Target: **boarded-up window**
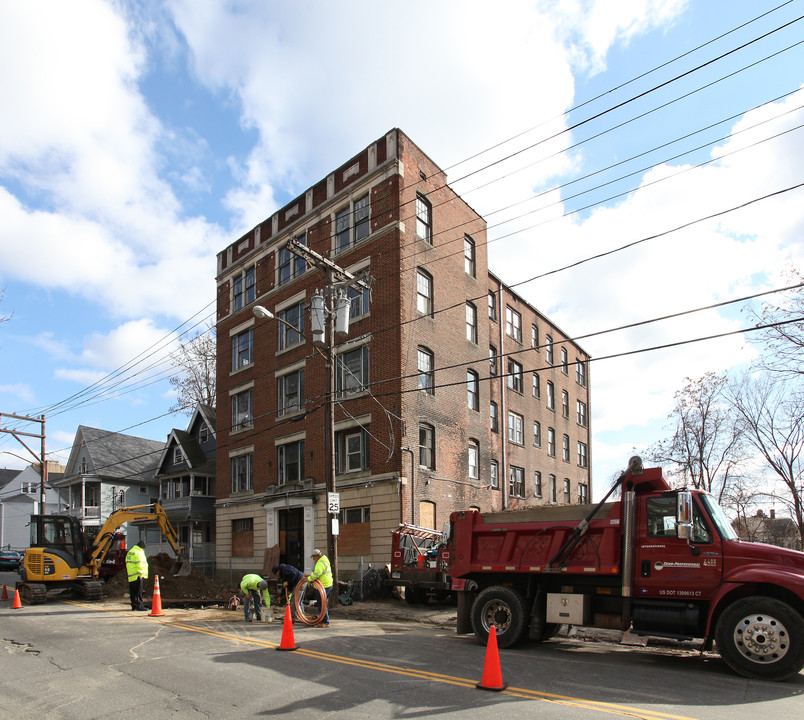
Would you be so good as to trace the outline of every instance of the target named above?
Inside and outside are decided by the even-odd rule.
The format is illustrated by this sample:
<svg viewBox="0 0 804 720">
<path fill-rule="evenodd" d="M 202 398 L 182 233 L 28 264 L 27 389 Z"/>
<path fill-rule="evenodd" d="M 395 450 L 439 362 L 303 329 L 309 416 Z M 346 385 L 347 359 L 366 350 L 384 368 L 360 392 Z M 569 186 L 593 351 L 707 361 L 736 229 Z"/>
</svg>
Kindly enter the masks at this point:
<svg viewBox="0 0 804 720">
<path fill-rule="evenodd" d="M 354 555 L 369 554 L 371 550 L 371 538 L 370 505 L 360 507 L 342 508 L 339 515 L 338 553 L 344 555 Z"/>
<path fill-rule="evenodd" d="M 420 501 L 419 506 L 419 525 L 425 528 L 436 529 L 436 507 L 435 503 L 428 501 Z"/>
<path fill-rule="evenodd" d="M 254 543 L 253 518 L 245 518 L 232 521 L 232 557 L 253 557 L 254 553 Z"/>
</svg>

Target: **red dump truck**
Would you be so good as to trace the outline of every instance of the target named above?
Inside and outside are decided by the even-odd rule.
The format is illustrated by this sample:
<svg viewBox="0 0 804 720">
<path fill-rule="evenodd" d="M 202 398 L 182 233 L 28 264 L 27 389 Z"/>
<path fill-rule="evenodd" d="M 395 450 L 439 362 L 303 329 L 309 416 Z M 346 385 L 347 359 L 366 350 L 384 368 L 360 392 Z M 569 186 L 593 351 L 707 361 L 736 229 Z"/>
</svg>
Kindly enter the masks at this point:
<svg viewBox="0 0 804 720">
<path fill-rule="evenodd" d="M 604 499 L 595 506 L 554 506 L 481 514 L 472 510 L 452 513 L 447 554 L 452 587 L 458 596 L 458 632 L 473 632 L 485 644 L 493 624 L 499 647 L 511 647 L 525 638 L 540 642 L 552 636 L 562 624 L 624 630 L 639 635 L 683 639 L 702 638 L 707 650 L 716 642 L 721 657 L 733 671 L 746 677 L 780 681 L 797 675 L 804 665 L 804 553 L 738 539 L 728 519 L 710 494 L 698 490 L 672 489 L 660 468 L 643 468 L 641 460 L 635 456 Z M 619 487 L 621 500 L 606 502 Z"/>
</svg>

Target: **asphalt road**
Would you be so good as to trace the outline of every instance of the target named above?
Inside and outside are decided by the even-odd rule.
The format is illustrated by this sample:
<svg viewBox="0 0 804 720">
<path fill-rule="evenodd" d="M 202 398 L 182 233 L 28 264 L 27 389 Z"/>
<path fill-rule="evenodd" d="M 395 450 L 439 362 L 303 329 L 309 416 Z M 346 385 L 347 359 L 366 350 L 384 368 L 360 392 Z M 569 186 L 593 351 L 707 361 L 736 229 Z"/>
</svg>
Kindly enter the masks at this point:
<svg viewBox="0 0 804 720">
<path fill-rule="evenodd" d="M 569 637 L 490 654 L 470 636 L 457 636 L 453 630 L 408 622 L 338 618 L 336 609 L 329 629 L 292 625 L 292 638 L 297 650 L 278 651 L 285 628 L 280 619 L 271 624 L 244 623 L 241 613 L 166 610 L 164 618 L 129 612 L 123 603 L 92 604 L 62 599 L 14 610 L 10 600 L 1 602 L 0 718 L 135 718 L 142 720 L 279 716 L 287 718 L 428 718 L 433 716 L 490 720 L 505 716 L 574 719 L 618 717 L 732 720 L 755 719 L 758 714 L 778 720 L 800 718 L 804 707 L 804 674 L 784 684 L 751 681 L 732 675 L 716 655 L 624 646 Z M 497 673 L 508 687 L 501 692 L 475 688 L 478 682 Z"/>
</svg>

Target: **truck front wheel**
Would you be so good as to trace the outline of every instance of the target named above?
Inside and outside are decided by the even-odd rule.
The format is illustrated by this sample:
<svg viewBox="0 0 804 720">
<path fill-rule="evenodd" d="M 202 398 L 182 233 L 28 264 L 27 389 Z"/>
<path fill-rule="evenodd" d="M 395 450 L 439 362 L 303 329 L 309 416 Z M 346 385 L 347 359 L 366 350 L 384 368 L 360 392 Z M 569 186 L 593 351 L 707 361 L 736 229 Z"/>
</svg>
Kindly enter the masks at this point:
<svg viewBox="0 0 804 720">
<path fill-rule="evenodd" d="M 782 680 L 795 676 L 804 666 L 804 619 L 795 609 L 780 600 L 759 596 L 753 596 L 736 601 L 725 610 L 718 621 L 715 634 L 718 650 L 726 664 L 736 673 L 745 677 L 770 680 Z"/>
<path fill-rule="evenodd" d="M 498 648 L 510 648 L 520 641 L 526 629 L 526 621 L 525 600 L 519 592 L 512 588 L 500 586 L 493 586 L 485 589 L 478 594 L 472 606 L 472 628 L 477 638 L 483 643 L 487 642 L 491 626 L 495 627 Z"/>
</svg>

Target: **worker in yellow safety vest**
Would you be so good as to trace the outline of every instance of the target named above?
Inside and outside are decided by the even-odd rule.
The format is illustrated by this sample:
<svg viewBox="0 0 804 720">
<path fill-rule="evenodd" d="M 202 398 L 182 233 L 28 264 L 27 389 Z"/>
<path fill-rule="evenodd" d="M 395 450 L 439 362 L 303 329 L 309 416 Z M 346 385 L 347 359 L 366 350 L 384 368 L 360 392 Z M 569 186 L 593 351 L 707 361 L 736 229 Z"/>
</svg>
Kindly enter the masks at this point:
<svg viewBox="0 0 804 720">
<path fill-rule="evenodd" d="M 323 620 L 316 625 L 319 627 L 329 627 L 329 611 L 330 597 L 333 585 L 333 579 L 330 561 L 319 549 L 315 549 L 311 557 L 315 562 L 313 571 L 308 578 L 308 583 L 313 584 L 316 579 L 320 580 L 326 596 L 326 612 Z M 319 593 L 317 604 L 320 615 L 321 607 L 321 597 Z"/>
<path fill-rule="evenodd" d="M 145 552 L 146 544 L 144 540 L 140 540 L 128 552 L 126 556 L 126 564 L 129 587 L 129 592 L 132 611 L 144 611 L 148 609 L 143 600 L 143 580 L 148 577 L 149 572 L 147 558 Z"/>
<path fill-rule="evenodd" d="M 244 606 L 245 621 L 251 622 L 251 606 L 254 605 L 254 612 L 258 621 L 262 621 L 261 599 L 260 594 L 261 592 L 266 606 L 266 621 L 271 622 L 272 620 L 270 595 L 267 589 L 268 585 L 267 581 L 257 574 L 247 574 L 242 578 L 240 587 L 245 597 Z"/>
</svg>

